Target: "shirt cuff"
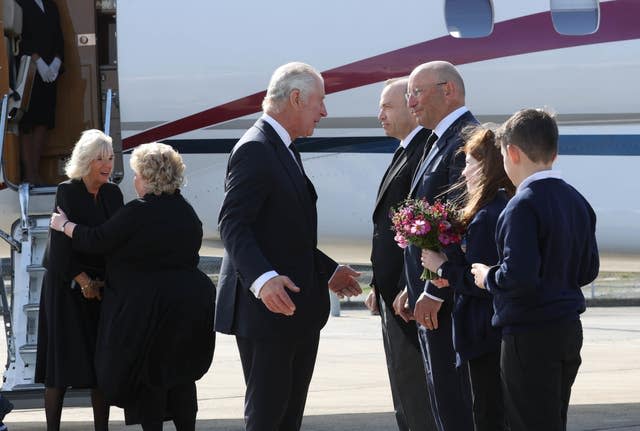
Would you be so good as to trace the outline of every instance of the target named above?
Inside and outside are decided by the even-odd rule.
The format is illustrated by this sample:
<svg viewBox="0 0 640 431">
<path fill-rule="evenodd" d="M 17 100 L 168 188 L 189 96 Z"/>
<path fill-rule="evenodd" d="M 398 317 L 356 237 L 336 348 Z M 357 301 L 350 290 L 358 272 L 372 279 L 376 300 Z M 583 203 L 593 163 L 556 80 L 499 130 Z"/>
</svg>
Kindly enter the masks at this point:
<svg viewBox="0 0 640 431">
<path fill-rule="evenodd" d="M 271 279 L 279 275 L 276 271 L 268 271 L 260 276 L 254 281 L 250 287 L 250 291 L 254 294 L 256 298 L 260 298 L 260 292 L 265 283 Z"/>
<path fill-rule="evenodd" d="M 424 293 L 426 296 L 438 302 L 444 302 L 444 299 L 438 297 L 431 294 L 427 292 L 427 286 L 429 282 L 428 280 L 425 284 Z"/>
<path fill-rule="evenodd" d="M 336 267 L 336 268 L 329 279 L 329 283 L 330 283 L 332 279 L 335 275 L 337 271 L 342 265 L 338 264 Z"/>
</svg>

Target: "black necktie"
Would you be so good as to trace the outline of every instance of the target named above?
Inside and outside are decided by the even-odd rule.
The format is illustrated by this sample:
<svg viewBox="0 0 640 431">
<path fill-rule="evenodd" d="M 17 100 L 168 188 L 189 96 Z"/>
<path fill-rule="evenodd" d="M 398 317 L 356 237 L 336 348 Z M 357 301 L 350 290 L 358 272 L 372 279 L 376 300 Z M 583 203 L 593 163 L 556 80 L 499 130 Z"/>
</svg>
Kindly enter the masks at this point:
<svg viewBox="0 0 640 431">
<path fill-rule="evenodd" d="M 428 139 L 427 139 L 422 156 L 418 165 L 418 170 L 420 167 L 427 158 L 429 153 L 433 146 L 436 141 L 437 141 L 438 137 L 435 132 L 432 132 Z"/>
<path fill-rule="evenodd" d="M 396 150 L 395 151 L 392 160 L 391 165 L 395 164 L 395 163 L 400 156 L 401 156 L 405 149 L 400 144 Z"/>
<path fill-rule="evenodd" d="M 298 166 L 303 174 L 304 176 L 304 170 L 302 162 L 301 156 L 294 143 L 292 142 L 289 146 L 289 148 L 293 154 L 297 162 Z"/>
</svg>

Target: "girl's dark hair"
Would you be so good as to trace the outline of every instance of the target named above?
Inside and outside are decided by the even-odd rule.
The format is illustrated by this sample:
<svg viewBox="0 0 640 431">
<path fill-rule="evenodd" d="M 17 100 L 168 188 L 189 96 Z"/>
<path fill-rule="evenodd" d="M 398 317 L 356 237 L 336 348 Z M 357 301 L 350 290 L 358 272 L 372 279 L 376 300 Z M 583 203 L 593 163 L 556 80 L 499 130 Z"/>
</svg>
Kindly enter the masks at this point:
<svg viewBox="0 0 640 431">
<path fill-rule="evenodd" d="M 462 133 L 465 144 L 458 151 L 471 156 L 480 162 L 480 168 L 476 174 L 478 187 L 470 194 L 466 189 L 466 177 L 460 177 L 459 181 L 450 188 L 460 193 L 456 202 L 461 209 L 459 216 L 459 222 L 466 228 L 479 210 L 493 200 L 499 190 L 504 189 L 509 199 L 515 194 L 515 187 L 505 172 L 499 147 L 496 143 L 495 132 L 487 124 L 477 126 L 472 126 L 464 129 Z"/>
</svg>

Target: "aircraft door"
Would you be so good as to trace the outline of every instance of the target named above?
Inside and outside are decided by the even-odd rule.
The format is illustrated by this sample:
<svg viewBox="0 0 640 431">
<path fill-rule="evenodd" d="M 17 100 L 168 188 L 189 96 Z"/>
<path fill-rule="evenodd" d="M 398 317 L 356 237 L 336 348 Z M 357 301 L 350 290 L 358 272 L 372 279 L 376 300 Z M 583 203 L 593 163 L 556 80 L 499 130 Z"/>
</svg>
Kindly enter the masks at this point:
<svg viewBox="0 0 640 431">
<path fill-rule="evenodd" d="M 41 161 L 41 173 L 47 184 L 56 184 L 65 179 L 63 170 L 65 161 L 83 130 L 93 128 L 101 128 L 102 123 L 99 111 L 99 91 L 98 80 L 95 1 L 55 0 L 60 14 L 60 20 L 64 41 L 64 72 L 60 76 L 58 83 L 55 128 L 50 131 L 48 144 L 43 153 Z"/>
</svg>

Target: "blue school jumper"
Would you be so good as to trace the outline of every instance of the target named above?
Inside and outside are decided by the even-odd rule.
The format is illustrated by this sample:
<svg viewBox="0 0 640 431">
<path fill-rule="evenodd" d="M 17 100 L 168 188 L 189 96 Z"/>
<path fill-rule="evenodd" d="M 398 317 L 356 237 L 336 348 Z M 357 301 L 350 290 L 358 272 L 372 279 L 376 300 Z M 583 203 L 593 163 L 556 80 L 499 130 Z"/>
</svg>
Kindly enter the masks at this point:
<svg viewBox="0 0 640 431">
<path fill-rule="evenodd" d="M 515 196 L 511 199 L 498 219 L 496 238 L 500 260 L 500 264 L 491 268 L 485 281 L 485 288 L 494 295 L 495 313 L 492 320 L 494 326 L 501 327 L 504 334 L 534 330 L 549 324 L 579 320 L 579 316 L 585 309 L 585 300 L 580 288 L 595 279 L 599 270 L 599 258 L 595 235 L 596 218 L 593 209 L 581 194 L 551 171 L 544 171 L 538 180 L 521 184 Z"/>
</svg>

